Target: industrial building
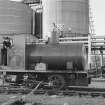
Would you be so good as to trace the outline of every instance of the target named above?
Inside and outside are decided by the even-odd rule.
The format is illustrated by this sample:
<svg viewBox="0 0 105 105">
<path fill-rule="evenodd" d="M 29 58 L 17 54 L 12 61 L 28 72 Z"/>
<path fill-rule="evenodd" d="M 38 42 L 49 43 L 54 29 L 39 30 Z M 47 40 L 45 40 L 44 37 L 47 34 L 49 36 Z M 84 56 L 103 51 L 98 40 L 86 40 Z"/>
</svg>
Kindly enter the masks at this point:
<svg viewBox="0 0 105 105">
<path fill-rule="evenodd" d="M 22 55 L 26 54 L 25 53 L 25 51 L 23 49 L 25 48 L 24 43 L 27 42 L 31 42 L 36 40 L 36 38 L 42 38 L 46 39 L 49 37 L 51 37 L 51 33 L 55 23 L 55 27 L 57 28 L 58 37 L 63 38 L 68 37 L 69 37 L 68 40 L 70 41 L 69 38 L 77 37 L 79 37 L 79 39 L 75 41 L 81 41 L 81 37 L 84 37 L 84 39 L 82 38 L 83 43 L 87 44 L 89 40 L 90 44 L 91 42 L 88 36 L 90 36 L 91 38 L 92 35 L 90 27 L 89 1 L 87 0 L 64 0 L 51 0 L 49 1 L 45 0 L 39 1 L 41 0 L 23 0 L 23 3 L 8 0 L 6 1 L 0 0 L 0 43 L 2 43 L 4 37 L 12 37 L 12 42 L 18 46 L 19 46 L 19 50 L 22 46 Z M 90 50 L 88 50 L 88 65 L 91 61 L 91 56 L 90 58 L 91 49 L 91 45 L 86 45 L 88 46 Z M 21 40 L 19 43 L 17 40 L 17 39 Z M 8 65 L 10 62 L 11 61 L 8 61 Z M 92 43 L 96 43 L 98 42 L 94 42 Z M 20 65 L 24 65 L 24 62 L 23 64 Z M 91 39 L 92 40 L 96 38 Z M 66 39 L 67 42 L 67 38 Z"/>
<path fill-rule="evenodd" d="M 89 1 L 87 0 L 54 0 L 46 1 L 48 0 L 44 0 L 42 1 L 43 9 L 43 35 L 50 35 L 52 30 L 53 24 L 54 22 L 57 25 L 60 30 L 64 32 L 64 35 L 66 32 L 66 36 L 68 32 L 69 35 L 67 36 L 73 36 L 69 34 L 69 31 L 71 31 L 71 33 L 76 33 L 77 35 L 77 36 L 81 34 L 81 36 L 85 35 L 87 36 L 89 32 L 89 3 L 88 5 Z"/>
<path fill-rule="evenodd" d="M 0 0 L 0 56 L 0 65 L 2 71 L 4 70 L 8 75 L 13 74 L 17 75 L 19 79 L 25 75 L 25 73 L 30 73 L 33 77 L 37 77 L 38 81 L 42 79 L 52 84 L 57 88 L 63 88 L 66 83 L 70 85 L 77 86 L 87 86 L 90 82 L 88 75 L 88 70 L 90 70 L 92 65 L 91 58 L 91 54 L 92 50 L 103 50 L 103 45 L 104 41 L 97 40 L 98 38 L 94 36 L 90 33 L 91 27 L 90 29 L 89 8 L 89 0 L 44 0 L 40 1 L 36 0 L 35 1 L 23 0 L 22 2 L 18 2 L 7 0 Z M 59 80 L 52 80 L 56 78 Z M 101 53 L 103 58 L 103 53 Z M 71 81 L 69 84 L 69 80 Z M 101 44 L 96 43 L 102 43 Z M 102 65 L 103 67 L 103 62 Z"/>
<path fill-rule="evenodd" d="M 31 41 L 36 40 L 34 36 L 35 36 L 38 38 L 42 38 L 51 37 L 51 33 L 53 29 L 53 24 L 55 24 L 57 28 L 58 33 L 58 37 L 67 37 L 74 36 L 88 36 L 89 30 L 89 7 L 88 0 L 77 0 L 73 1 L 71 0 L 67 1 L 61 0 L 54 0 L 46 1 L 48 0 L 43 0 L 41 4 L 40 1 L 36 6 L 32 5 L 31 7 L 33 8 L 32 10 L 29 6 L 19 2 L 16 2 L 8 0 L 6 1 L 0 0 L 0 38 L 1 42 L 0 43 L 2 43 L 4 37 L 10 37 L 13 45 L 12 50 L 10 50 L 10 52 L 8 48 L 8 61 L 7 60 L 8 65 L 13 66 L 20 66 L 24 67 L 24 63 L 25 59 L 24 57 L 25 53 L 25 44 L 26 42 L 30 42 L 31 44 Z M 19 60 L 19 58 L 24 58 L 21 60 Z"/>
</svg>

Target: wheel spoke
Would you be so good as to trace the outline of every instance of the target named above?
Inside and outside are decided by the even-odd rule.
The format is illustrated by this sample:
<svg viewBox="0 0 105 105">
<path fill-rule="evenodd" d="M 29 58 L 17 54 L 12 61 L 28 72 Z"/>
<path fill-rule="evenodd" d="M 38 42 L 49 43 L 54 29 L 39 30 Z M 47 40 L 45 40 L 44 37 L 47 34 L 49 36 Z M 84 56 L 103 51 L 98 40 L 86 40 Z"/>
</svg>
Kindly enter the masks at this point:
<svg viewBox="0 0 105 105">
<path fill-rule="evenodd" d="M 53 75 L 49 77 L 49 82 L 52 83 L 52 88 L 55 89 L 61 89 L 64 85 L 64 78 L 60 75 Z"/>
</svg>

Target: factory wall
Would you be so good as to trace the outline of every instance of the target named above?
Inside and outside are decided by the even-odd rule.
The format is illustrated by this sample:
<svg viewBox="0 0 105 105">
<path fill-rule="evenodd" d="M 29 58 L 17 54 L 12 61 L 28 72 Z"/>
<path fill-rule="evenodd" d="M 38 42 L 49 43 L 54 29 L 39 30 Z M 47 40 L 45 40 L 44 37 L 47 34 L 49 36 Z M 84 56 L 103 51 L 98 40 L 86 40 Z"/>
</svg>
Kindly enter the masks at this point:
<svg viewBox="0 0 105 105">
<path fill-rule="evenodd" d="M 42 1 L 43 7 L 43 30 L 44 38 L 46 35 L 50 36 L 51 34 L 51 32 L 53 28 L 53 23 L 54 23 L 58 26 L 59 30 L 61 27 L 61 30 L 66 31 L 64 32 L 71 31 L 73 33 L 88 34 L 89 32 L 89 5 L 88 0 L 44 0 Z"/>
<path fill-rule="evenodd" d="M 11 68 L 12 69 L 16 68 L 14 69 L 20 69 L 25 67 L 25 44 L 26 36 L 31 34 L 32 32 L 32 9 L 28 6 L 25 4 L 18 2 L 16 2 L 8 0 L 0 0 L 0 66 L 2 66 L 1 63 L 1 50 L 3 46 L 3 43 L 2 45 L 4 38 L 5 37 L 9 37 L 12 41 L 12 45 L 13 43 L 12 47 L 7 49 L 7 66 Z"/>
<path fill-rule="evenodd" d="M 31 28 L 32 24 L 32 12 L 31 8 L 26 5 L 21 3 L 8 0 L 0 0 L 0 34 L 28 34 L 32 33 L 32 26 Z"/>
</svg>

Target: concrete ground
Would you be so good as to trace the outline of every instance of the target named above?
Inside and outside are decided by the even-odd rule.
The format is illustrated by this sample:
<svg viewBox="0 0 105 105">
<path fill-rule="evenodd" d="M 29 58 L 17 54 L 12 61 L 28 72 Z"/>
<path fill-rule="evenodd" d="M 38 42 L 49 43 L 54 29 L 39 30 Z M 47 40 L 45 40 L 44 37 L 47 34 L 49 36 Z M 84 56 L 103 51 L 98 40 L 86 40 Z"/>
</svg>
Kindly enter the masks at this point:
<svg viewBox="0 0 105 105">
<path fill-rule="evenodd" d="M 35 102 L 36 103 L 38 103 L 39 104 L 35 104 L 35 105 L 105 105 L 105 98 L 101 97 L 101 96 L 94 98 L 93 98 L 90 96 L 78 97 L 80 96 L 70 96 L 72 97 L 64 96 L 66 97 L 62 96 L 58 96 L 52 95 L 54 96 L 39 95 L 33 95 L 29 96 L 24 96 L 22 97 L 25 102 L 30 103 L 32 104 L 30 105 L 34 105 Z M 9 105 L 7 104 L 3 104 L 5 103 L 9 101 L 9 100 L 17 97 L 17 95 L 13 95 L 14 94 L 10 95 L 0 95 L 0 105 Z"/>
<path fill-rule="evenodd" d="M 0 105 L 2 105 L 2 104 L 7 102 L 13 99 L 14 98 L 20 96 L 17 94 L 8 94 L 10 95 L 6 94 L 0 94 Z"/>
<path fill-rule="evenodd" d="M 101 96 L 96 97 L 88 96 L 80 96 L 82 97 L 78 96 L 64 96 L 50 95 L 52 96 L 44 95 L 35 95 L 31 94 L 27 95 L 13 94 L 2 94 L 4 93 L 0 94 L 0 105 L 5 105 L 4 103 L 8 103 L 10 100 L 13 100 L 18 97 L 21 97 L 23 100 L 24 101 L 28 103 L 31 103 L 33 105 L 35 103 L 40 103 L 38 104 L 36 105 L 105 105 L 105 98 L 104 98 Z M 98 79 L 93 79 L 91 85 L 90 83 L 89 87 L 101 88 L 105 88 L 105 81 L 104 81 L 105 79 L 100 79 L 100 78 Z M 7 105 L 9 104 L 5 104 Z"/>
</svg>

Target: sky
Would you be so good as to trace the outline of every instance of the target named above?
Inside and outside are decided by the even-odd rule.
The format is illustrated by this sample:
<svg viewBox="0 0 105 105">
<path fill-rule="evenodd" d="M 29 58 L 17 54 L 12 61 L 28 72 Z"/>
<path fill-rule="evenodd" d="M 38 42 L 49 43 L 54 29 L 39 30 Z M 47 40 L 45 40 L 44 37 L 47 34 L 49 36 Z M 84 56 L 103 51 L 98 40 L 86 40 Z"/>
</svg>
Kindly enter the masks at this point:
<svg viewBox="0 0 105 105">
<path fill-rule="evenodd" d="M 93 19 L 92 18 L 93 22 L 93 25 L 95 30 L 95 34 L 98 35 L 105 35 L 105 0 L 90 0 L 90 6 L 92 14 L 91 15 Z M 14 1 L 22 1 L 20 0 L 11 0 Z"/>
<path fill-rule="evenodd" d="M 93 21 L 95 32 L 96 35 L 105 35 L 105 0 L 90 0 L 90 5 L 92 13 L 93 20 L 94 22 Z"/>
</svg>

